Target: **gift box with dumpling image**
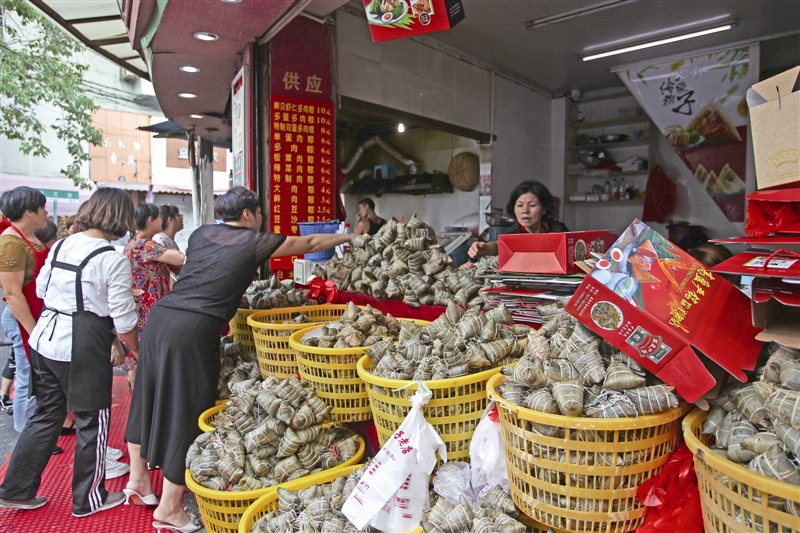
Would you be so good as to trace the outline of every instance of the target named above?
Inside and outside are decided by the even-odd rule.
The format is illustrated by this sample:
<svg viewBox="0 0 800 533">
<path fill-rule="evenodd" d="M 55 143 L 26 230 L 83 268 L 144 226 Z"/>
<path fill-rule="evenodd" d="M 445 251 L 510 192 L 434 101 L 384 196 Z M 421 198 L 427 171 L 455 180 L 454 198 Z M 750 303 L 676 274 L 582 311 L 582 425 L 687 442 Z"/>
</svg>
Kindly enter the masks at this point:
<svg viewBox="0 0 800 533">
<path fill-rule="evenodd" d="M 702 264 L 639 220 L 634 220 L 585 279 L 568 303 L 566 310 L 615 347 L 633 358 L 667 384 L 673 386 L 678 394 L 693 403 L 717 383 L 712 373 L 717 365 L 742 382 L 746 381 L 745 371 L 754 369 L 762 344 L 754 338 L 761 330 L 752 326 L 750 300 L 720 275 L 707 270 Z"/>
</svg>

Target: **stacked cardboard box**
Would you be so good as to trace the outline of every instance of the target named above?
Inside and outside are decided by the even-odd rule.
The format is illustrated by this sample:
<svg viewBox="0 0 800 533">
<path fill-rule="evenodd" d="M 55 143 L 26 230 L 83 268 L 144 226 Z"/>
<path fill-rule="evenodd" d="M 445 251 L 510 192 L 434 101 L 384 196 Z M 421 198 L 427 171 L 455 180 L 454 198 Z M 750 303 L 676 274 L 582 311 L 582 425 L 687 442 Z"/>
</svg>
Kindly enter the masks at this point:
<svg viewBox="0 0 800 533">
<path fill-rule="evenodd" d="M 800 70 L 800 66 L 754 85 L 748 92 L 758 191 L 748 196 L 747 218 L 745 228 L 747 235 L 718 241 L 726 243 L 750 245 L 747 250 L 716 266 L 713 270 L 720 273 L 753 276 L 752 297 L 752 324 L 764 330 L 756 338 L 800 349 L 800 91 L 792 92 Z"/>
</svg>

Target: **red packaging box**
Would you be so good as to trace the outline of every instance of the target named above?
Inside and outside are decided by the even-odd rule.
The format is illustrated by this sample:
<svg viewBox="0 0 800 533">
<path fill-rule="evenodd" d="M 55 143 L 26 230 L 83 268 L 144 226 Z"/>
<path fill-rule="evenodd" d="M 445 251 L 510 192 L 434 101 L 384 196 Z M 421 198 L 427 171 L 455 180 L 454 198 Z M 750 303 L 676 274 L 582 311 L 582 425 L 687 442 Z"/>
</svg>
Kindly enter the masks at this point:
<svg viewBox="0 0 800 533">
<path fill-rule="evenodd" d="M 461 0 L 363 0 L 372 38 L 374 43 L 395 39 L 420 35 L 450 29 L 466 17 Z"/>
<path fill-rule="evenodd" d="M 498 239 L 499 271 L 542 274 L 569 274 L 583 272 L 575 262 L 585 260 L 591 252 L 604 254 L 618 237 L 614 234 L 607 231 L 584 231 L 580 232 L 525 234 L 501 234 Z"/>
<path fill-rule="evenodd" d="M 676 390 L 686 401 L 695 402 L 717 383 L 698 352 L 712 360 L 740 381 L 746 381 L 745 371 L 755 367 L 762 343 L 755 338 L 762 331 L 751 324 L 751 306 L 748 298 L 719 275 L 708 270 L 700 263 L 639 220 L 635 220 L 580 286 L 565 309 L 580 321 Z"/>
<path fill-rule="evenodd" d="M 758 191 L 748 196 L 745 232 L 750 235 L 764 237 L 774 233 L 800 233 L 800 188 L 792 188 L 788 189 L 782 189 Z"/>
</svg>

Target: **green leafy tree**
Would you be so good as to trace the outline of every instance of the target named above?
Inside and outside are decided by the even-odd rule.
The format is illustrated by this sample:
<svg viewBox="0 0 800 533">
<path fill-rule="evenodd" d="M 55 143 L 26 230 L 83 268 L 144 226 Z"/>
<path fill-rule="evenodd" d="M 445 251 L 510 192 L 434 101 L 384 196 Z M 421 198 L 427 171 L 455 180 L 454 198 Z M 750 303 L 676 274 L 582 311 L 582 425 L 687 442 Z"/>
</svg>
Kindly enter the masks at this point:
<svg viewBox="0 0 800 533">
<path fill-rule="evenodd" d="M 98 108 L 85 93 L 82 85 L 83 75 L 88 66 L 78 63 L 73 56 L 85 48 L 74 40 L 23 0 L 0 0 L 0 20 L 2 27 L 0 46 L 0 135 L 13 140 L 20 140 L 21 152 L 39 157 L 47 157 L 51 151 L 42 143 L 42 136 L 48 128 L 65 144 L 73 161 L 60 171 L 82 189 L 91 185 L 80 177 L 81 164 L 91 158 L 85 147 L 88 143 L 101 144 L 103 134 L 92 126 L 91 113 Z M 61 113 L 52 125 L 45 125 L 37 117 L 37 109 L 42 105 L 51 105 Z"/>
</svg>

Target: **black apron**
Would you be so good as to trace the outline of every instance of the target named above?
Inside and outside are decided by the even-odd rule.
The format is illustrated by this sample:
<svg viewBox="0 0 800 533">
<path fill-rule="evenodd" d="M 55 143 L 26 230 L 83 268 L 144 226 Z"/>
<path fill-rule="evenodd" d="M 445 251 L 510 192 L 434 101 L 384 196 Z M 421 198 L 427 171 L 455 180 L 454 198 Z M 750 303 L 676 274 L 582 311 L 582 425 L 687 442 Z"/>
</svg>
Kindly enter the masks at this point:
<svg viewBox="0 0 800 533">
<path fill-rule="evenodd" d="M 109 245 L 92 251 L 78 266 L 58 261 L 57 257 L 64 240 L 61 240 L 56 247 L 51 264 L 52 269 L 58 268 L 74 272 L 76 276 L 76 311 L 72 313 L 72 348 L 67 406 L 67 410 L 72 412 L 97 411 L 110 408 L 112 398 L 113 366 L 110 360 L 114 335 L 112 331 L 114 326 L 112 317 L 101 317 L 90 311 L 84 309 L 82 285 L 82 271 L 91 259 L 99 254 L 116 250 Z M 59 314 L 67 314 L 56 309 L 46 308 Z"/>
</svg>

